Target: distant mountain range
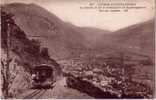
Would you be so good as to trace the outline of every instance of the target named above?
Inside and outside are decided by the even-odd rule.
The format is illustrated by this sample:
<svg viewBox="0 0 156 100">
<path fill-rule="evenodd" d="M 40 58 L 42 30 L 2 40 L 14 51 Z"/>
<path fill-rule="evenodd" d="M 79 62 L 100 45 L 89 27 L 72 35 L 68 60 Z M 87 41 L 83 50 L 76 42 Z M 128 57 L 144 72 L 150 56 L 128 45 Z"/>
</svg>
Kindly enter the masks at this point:
<svg viewBox="0 0 156 100">
<path fill-rule="evenodd" d="M 57 59 L 63 59 L 65 58 L 78 56 L 82 53 L 86 53 L 88 49 L 92 49 L 96 52 L 97 51 L 98 53 L 100 49 L 103 49 L 102 52 L 108 52 L 112 50 L 116 50 L 121 48 L 125 48 L 125 50 L 136 52 L 142 52 L 143 54 L 152 55 L 152 52 L 154 52 L 154 20 L 152 20 L 134 25 L 124 28 L 114 32 L 112 32 L 105 30 L 89 27 L 79 27 L 69 23 L 63 21 L 53 14 L 49 12 L 43 8 L 37 5 L 33 4 L 12 3 L 14 4 L 3 5 L 2 10 L 12 13 L 14 16 L 15 21 L 18 26 L 26 33 L 29 38 L 36 38 L 40 40 L 44 46 L 48 47 L 51 57 Z"/>
</svg>

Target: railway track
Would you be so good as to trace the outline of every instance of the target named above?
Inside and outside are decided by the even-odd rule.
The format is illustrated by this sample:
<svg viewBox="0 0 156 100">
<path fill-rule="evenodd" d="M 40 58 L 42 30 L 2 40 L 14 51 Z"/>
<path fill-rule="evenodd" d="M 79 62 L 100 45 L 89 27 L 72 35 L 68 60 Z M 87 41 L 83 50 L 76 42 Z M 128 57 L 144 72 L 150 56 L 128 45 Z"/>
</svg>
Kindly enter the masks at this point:
<svg viewBox="0 0 156 100">
<path fill-rule="evenodd" d="M 41 90 L 41 92 L 36 95 L 34 99 L 41 99 L 47 91 L 47 89 L 43 90 Z"/>
<path fill-rule="evenodd" d="M 30 90 L 21 97 L 23 99 L 33 99 L 31 98 L 37 99 L 41 97 L 42 97 L 42 95 L 48 90 L 44 89 L 33 89 L 35 90 Z"/>
</svg>

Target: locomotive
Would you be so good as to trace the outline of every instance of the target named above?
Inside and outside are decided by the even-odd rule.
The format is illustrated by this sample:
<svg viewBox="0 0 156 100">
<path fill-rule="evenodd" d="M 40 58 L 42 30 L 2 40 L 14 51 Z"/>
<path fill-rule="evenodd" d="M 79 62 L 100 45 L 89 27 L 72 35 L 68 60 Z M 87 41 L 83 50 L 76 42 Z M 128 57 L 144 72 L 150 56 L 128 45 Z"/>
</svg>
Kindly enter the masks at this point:
<svg viewBox="0 0 156 100">
<path fill-rule="evenodd" d="M 44 64 L 40 64 L 42 65 L 38 65 L 34 66 L 34 67 L 32 71 L 32 76 L 31 74 L 32 81 L 31 85 L 33 85 L 30 87 L 34 89 L 35 88 L 51 88 L 53 84 L 54 80 L 53 82 L 53 74 L 54 70 L 53 70 L 52 66 Z"/>
</svg>

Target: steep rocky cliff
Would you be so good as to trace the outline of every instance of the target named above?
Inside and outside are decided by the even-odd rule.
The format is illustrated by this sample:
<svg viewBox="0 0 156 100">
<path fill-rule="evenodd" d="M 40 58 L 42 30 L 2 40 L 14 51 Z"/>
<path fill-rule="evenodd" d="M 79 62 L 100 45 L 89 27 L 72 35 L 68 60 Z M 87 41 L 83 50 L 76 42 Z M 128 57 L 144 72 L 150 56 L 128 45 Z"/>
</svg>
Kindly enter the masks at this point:
<svg viewBox="0 0 156 100">
<path fill-rule="evenodd" d="M 31 70 L 35 64 L 41 64 L 45 63 L 54 66 L 55 73 L 56 77 L 60 75 L 61 71 L 61 69 L 58 63 L 53 59 L 52 60 L 48 54 L 48 49 L 40 46 L 40 41 L 33 39 L 28 39 L 24 31 L 21 30 L 16 24 L 12 18 L 13 16 L 12 14 L 8 13 L 2 11 L 1 14 L 2 23 L 1 26 L 2 27 L 1 34 L 1 52 L 2 56 L 1 63 L 2 63 L 4 68 L 2 70 L 5 74 L 6 63 L 8 59 L 10 60 L 9 65 L 9 71 L 8 69 L 9 75 L 9 79 L 6 81 L 9 81 L 9 91 L 13 93 L 13 94 L 21 89 L 28 88 L 30 84 L 30 78 Z M 46 51 L 43 51 L 43 49 L 46 49 Z M 6 77 L 2 77 L 3 79 Z"/>
</svg>

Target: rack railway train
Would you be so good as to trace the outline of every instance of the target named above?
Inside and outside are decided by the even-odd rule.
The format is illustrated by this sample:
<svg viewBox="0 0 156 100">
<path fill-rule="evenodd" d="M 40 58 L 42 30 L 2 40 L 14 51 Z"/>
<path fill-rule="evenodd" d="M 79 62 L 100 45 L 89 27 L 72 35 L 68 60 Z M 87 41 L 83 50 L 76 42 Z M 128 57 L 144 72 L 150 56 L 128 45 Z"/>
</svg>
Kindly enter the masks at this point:
<svg viewBox="0 0 156 100">
<path fill-rule="evenodd" d="M 51 88 L 53 84 L 54 80 L 54 74 L 53 76 L 54 71 L 52 67 L 52 66 L 44 64 L 40 65 L 33 66 L 35 67 L 33 68 L 31 76 L 32 80 L 31 84 L 31 88 L 35 89 L 36 88 Z"/>
</svg>

